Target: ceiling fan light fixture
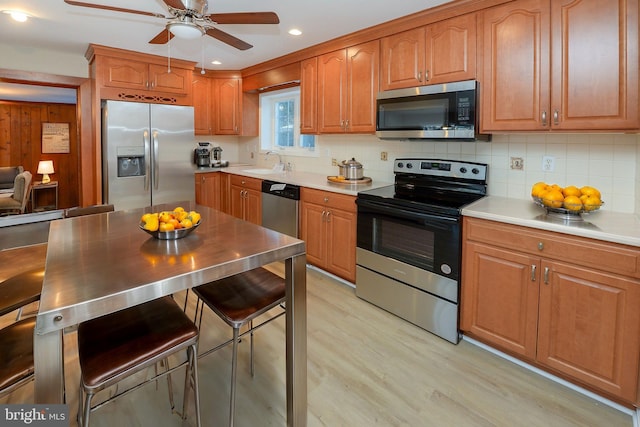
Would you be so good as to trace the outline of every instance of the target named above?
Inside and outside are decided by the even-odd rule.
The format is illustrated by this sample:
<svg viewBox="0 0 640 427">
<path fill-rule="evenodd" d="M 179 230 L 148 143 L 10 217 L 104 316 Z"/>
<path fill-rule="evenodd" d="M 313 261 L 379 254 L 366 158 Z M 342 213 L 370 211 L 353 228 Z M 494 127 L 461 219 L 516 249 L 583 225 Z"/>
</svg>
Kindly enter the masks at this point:
<svg viewBox="0 0 640 427">
<path fill-rule="evenodd" d="M 178 38 L 187 39 L 196 39 L 202 37 L 205 33 L 203 28 L 191 22 L 184 21 L 186 22 L 171 22 L 167 24 L 167 29 Z"/>
</svg>

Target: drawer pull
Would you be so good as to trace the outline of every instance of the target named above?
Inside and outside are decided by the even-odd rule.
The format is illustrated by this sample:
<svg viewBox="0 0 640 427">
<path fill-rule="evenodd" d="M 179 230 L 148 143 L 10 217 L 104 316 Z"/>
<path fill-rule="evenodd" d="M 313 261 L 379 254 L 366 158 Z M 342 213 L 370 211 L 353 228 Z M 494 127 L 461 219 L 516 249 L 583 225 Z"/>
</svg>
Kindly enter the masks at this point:
<svg viewBox="0 0 640 427">
<path fill-rule="evenodd" d="M 542 251 L 544 249 L 544 245 L 543 242 L 539 242 L 537 246 L 540 251 Z"/>
<path fill-rule="evenodd" d="M 531 266 L 531 281 L 534 282 L 536 281 L 536 266 L 537 265 L 533 264 Z"/>
</svg>

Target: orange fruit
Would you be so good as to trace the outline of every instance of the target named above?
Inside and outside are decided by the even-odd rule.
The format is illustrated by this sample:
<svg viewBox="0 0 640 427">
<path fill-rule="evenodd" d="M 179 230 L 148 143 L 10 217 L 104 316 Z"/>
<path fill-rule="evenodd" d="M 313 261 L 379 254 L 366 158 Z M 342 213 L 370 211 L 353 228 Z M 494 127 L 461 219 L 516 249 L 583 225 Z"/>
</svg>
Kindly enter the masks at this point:
<svg viewBox="0 0 640 427">
<path fill-rule="evenodd" d="M 572 211 L 576 212 L 582 210 L 583 206 L 583 204 L 581 200 L 578 196 L 572 195 L 568 195 L 570 196 L 565 197 L 563 203 L 564 208 L 570 211 Z"/>
<path fill-rule="evenodd" d="M 587 195 L 580 199 L 583 201 L 585 211 L 591 211 L 599 209 L 599 208 L 602 204 L 601 200 L 598 196 L 594 195 Z"/>
<path fill-rule="evenodd" d="M 532 186 L 531 195 L 533 197 L 540 197 L 540 194 L 548 190 L 549 186 L 544 182 L 537 182 Z"/>
<path fill-rule="evenodd" d="M 582 195 L 593 196 L 595 196 L 599 198 L 601 197 L 601 194 L 599 190 L 593 187 L 589 186 L 584 186 L 580 189 Z"/>
<path fill-rule="evenodd" d="M 174 229 L 174 225 L 168 222 L 161 222 L 159 225 L 159 230 L 160 232 L 164 232 L 173 231 Z"/>
<path fill-rule="evenodd" d="M 580 197 L 582 193 L 580 189 L 575 186 L 568 186 L 563 189 L 563 194 L 565 197 L 572 196 Z"/>
<path fill-rule="evenodd" d="M 563 206 L 564 197 L 561 191 L 553 189 L 543 194 L 542 201 L 544 205 L 553 208 L 559 208 Z"/>
</svg>

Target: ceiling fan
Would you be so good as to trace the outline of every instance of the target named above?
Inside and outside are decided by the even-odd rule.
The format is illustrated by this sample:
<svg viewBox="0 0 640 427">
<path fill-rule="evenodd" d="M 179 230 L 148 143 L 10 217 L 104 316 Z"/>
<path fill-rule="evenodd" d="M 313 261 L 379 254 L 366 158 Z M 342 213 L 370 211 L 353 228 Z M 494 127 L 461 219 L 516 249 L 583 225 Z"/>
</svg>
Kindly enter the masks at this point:
<svg viewBox="0 0 640 427">
<path fill-rule="evenodd" d="M 165 16 L 161 14 L 111 6 L 68 0 L 64 0 L 68 5 L 150 16 L 168 20 L 165 29 L 148 42 L 154 44 L 165 44 L 175 36 L 187 39 L 194 39 L 206 35 L 214 38 L 240 50 L 252 49 L 252 45 L 216 28 L 215 24 L 279 24 L 279 18 L 275 12 L 250 12 L 207 14 L 208 0 L 162 0 L 166 5 L 171 16 Z"/>
</svg>

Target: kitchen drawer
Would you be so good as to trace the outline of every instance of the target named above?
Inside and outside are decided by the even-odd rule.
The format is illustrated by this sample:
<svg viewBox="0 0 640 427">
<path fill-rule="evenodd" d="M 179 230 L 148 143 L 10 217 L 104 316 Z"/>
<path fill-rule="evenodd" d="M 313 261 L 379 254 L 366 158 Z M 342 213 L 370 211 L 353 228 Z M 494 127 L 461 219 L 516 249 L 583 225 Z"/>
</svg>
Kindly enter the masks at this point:
<svg viewBox="0 0 640 427">
<path fill-rule="evenodd" d="M 586 238 L 569 236 L 564 234 L 538 230 L 491 221 L 465 217 L 463 227 L 465 239 L 494 245 L 544 257 L 568 262 L 630 277 L 640 278 L 640 250 L 634 247 L 604 242 Z"/>
<path fill-rule="evenodd" d="M 235 175 L 231 174 L 230 177 L 230 185 L 242 187 L 247 189 L 251 189 L 260 192 L 262 191 L 262 179 L 253 178 L 239 175 Z"/>
<path fill-rule="evenodd" d="M 353 196 L 318 190 L 303 187 L 301 190 L 301 198 L 303 201 L 326 206 L 333 208 L 355 213 L 356 211 L 355 197 Z"/>
</svg>

